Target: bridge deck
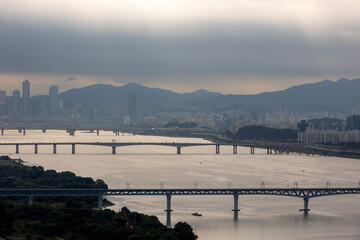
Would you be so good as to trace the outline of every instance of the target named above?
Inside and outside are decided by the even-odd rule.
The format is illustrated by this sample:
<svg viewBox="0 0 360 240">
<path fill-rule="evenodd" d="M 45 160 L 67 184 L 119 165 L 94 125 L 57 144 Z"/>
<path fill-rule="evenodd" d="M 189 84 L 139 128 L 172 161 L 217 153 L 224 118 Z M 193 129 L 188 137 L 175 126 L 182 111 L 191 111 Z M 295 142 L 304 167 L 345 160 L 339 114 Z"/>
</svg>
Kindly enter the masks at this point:
<svg viewBox="0 0 360 240">
<path fill-rule="evenodd" d="M 170 142 L 6 142 L 2 142 L 0 145 L 55 145 L 53 144 L 60 145 L 73 145 L 71 144 L 80 145 L 92 145 L 109 146 L 113 146 L 117 147 L 120 146 L 141 145 L 154 145 L 169 146 L 173 146 L 177 147 L 178 146 L 182 147 L 191 146 L 201 146 L 218 145 L 215 143 L 192 143 Z M 221 145 L 225 145 L 227 144 L 223 144 Z M 228 144 L 231 145 L 233 144 Z"/>
<path fill-rule="evenodd" d="M 270 195 L 285 196 L 303 198 L 310 198 L 333 195 L 356 194 L 360 194 L 360 188 L 296 188 L 298 189 L 280 188 L 262 189 L 256 188 L 245 188 L 241 189 L 0 189 L 0 196 L 4 197 L 21 196 L 96 196 L 103 195 L 101 196 L 132 195 Z"/>
</svg>

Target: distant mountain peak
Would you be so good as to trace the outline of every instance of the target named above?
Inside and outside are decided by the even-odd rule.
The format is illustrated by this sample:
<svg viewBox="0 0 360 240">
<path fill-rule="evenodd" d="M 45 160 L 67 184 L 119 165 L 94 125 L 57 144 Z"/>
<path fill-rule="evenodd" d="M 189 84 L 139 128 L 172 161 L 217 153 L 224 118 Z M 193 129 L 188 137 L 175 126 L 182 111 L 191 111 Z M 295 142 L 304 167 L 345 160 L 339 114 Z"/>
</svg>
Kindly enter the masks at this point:
<svg viewBox="0 0 360 240">
<path fill-rule="evenodd" d="M 339 83 L 351 81 L 350 79 L 345 78 L 341 78 L 337 80 L 337 83 Z M 354 80 L 355 80 L 355 79 L 354 78 Z"/>
<path fill-rule="evenodd" d="M 140 86 L 145 87 L 142 85 L 137 83 L 131 82 L 130 82 L 126 84 L 119 87 L 131 86 L 132 88 L 133 86 L 140 87 Z"/>
</svg>

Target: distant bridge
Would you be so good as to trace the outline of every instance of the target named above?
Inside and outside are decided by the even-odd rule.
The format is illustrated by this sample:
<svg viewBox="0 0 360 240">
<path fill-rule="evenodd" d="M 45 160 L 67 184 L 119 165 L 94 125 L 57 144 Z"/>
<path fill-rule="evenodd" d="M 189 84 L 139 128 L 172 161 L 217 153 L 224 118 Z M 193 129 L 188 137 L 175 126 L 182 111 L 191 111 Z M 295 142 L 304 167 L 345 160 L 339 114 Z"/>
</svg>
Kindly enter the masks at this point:
<svg viewBox="0 0 360 240">
<path fill-rule="evenodd" d="M 42 130 L 43 133 L 46 133 L 47 130 L 64 130 L 72 136 L 75 135 L 76 130 L 77 131 L 85 131 L 96 132 L 98 136 L 100 132 L 100 130 L 107 131 L 111 131 L 116 134 L 115 135 L 119 136 L 121 131 L 119 127 L 111 126 L 100 126 L 96 127 L 86 126 L 66 127 L 67 126 L 62 127 L 54 126 L 0 126 L 1 135 L 4 135 L 6 129 L 7 130 L 18 130 L 19 133 L 23 133 L 23 135 L 26 135 L 26 131 L 29 130 Z M 133 131 L 130 129 L 121 128 L 122 131 L 131 132 Z"/>
<path fill-rule="evenodd" d="M 165 211 L 167 212 L 167 225 L 170 226 L 171 221 L 171 197 L 175 195 L 185 196 L 196 195 L 232 195 L 234 198 L 234 218 L 237 219 L 239 210 L 238 201 L 239 196 L 244 195 L 271 195 L 293 197 L 302 198 L 304 202 L 304 208 L 299 210 L 307 214 L 310 210 L 308 205 L 310 198 L 338 195 L 353 194 L 360 194 L 360 188 L 268 188 L 243 188 L 241 189 L 0 189 L 0 197 L 29 197 L 29 205 L 33 205 L 33 197 L 68 196 L 93 196 L 98 197 L 98 209 L 102 211 L 102 202 L 104 196 L 138 196 L 161 195 L 166 196 L 167 202 L 167 207 Z"/>
<path fill-rule="evenodd" d="M 19 154 L 20 150 L 20 146 L 34 145 L 34 153 L 37 154 L 39 145 L 53 145 L 53 154 L 57 154 L 57 145 L 72 145 L 72 154 L 75 154 L 76 150 L 76 145 L 89 145 L 106 146 L 112 148 L 112 154 L 116 154 L 116 147 L 129 146 L 140 145 L 142 146 L 147 145 L 168 146 L 177 148 L 177 154 L 181 154 L 181 148 L 185 147 L 198 146 L 215 146 L 215 153 L 220 154 L 220 145 L 233 146 L 233 154 L 237 154 L 237 148 L 238 146 L 250 148 L 250 154 L 255 154 L 255 146 L 247 143 L 243 144 L 232 144 L 222 143 L 222 144 L 210 142 L 208 143 L 200 143 L 192 142 L 194 143 L 186 142 L 115 142 L 114 140 L 111 142 L 4 142 L 0 143 L 0 146 L 8 146 L 10 145 L 15 146 L 15 153 Z M 276 153 L 280 153 L 284 152 L 287 154 L 290 152 L 284 149 L 280 150 L 278 147 L 274 148 L 270 146 L 258 146 L 259 148 L 263 148 L 267 149 L 267 154 L 272 154 L 272 152 Z"/>
</svg>

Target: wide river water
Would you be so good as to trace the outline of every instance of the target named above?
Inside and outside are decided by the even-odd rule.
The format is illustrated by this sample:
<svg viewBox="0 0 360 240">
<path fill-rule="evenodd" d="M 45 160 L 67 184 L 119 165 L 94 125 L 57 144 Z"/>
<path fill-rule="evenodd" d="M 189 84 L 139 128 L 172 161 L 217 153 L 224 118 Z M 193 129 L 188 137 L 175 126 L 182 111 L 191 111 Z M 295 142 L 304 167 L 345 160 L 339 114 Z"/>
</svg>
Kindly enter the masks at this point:
<svg viewBox="0 0 360 240">
<path fill-rule="evenodd" d="M 71 154 L 71 146 L 57 146 L 57 154 L 52 154 L 52 146 L 39 146 L 39 154 L 34 154 L 34 146 L 20 146 L 20 154 L 15 154 L 15 146 L 0 146 L 0 154 L 22 159 L 29 165 L 39 165 L 47 169 L 54 169 L 58 171 L 71 171 L 81 176 L 87 176 L 97 179 L 102 179 L 112 188 L 195 188 L 260 188 L 263 181 L 266 188 L 278 187 L 291 189 L 296 181 L 299 187 L 326 187 L 326 182 L 330 182 L 331 187 L 358 187 L 360 179 L 360 160 L 332 157 L 323 157 L 292 154 L 288 155 L 267 155 L 265 150 L 255 149 L 255 154 L 251 156 L 249 148 L 238 148 L 238 155 L 232 155 L 232 147 L 222 146 L 220 154 L 215 155 L 215 146 L 207 146 L 182 148 L 182 154 L 177 156 L 175 147 L 153 146 L 130 146 L 117 148 L 117 154 L 113 155 L 110 147 L 78 145 L 75 154 Z M 193 227 L 200 240 L 226 240 L 239 239 L 243 240 L 316 239 L 337 239 L 356 240 L 360 239 L 360 195 L 345 195 L 314 198 L 309 201 L 310 212 L 307 217 L 297 210 L 303 208 L 303 199 L 280 196 L 239 196 L 239 217 L 237 221 L 233 221 L 233 196 L 172 196 L 172 224 L 181 221 L 186 221 Z M 114 140 L 120 142 L 207 142 L 203 139 L 124 135 L 116 136 L 111 132 L 100 132 L 100 136 L 87 132 L 76 132 L 76 136 L 70 136 L 63 131 L 48 131 L 44 134 L 40 131 L 27 131 L 25 136 L 18 132 L 8 130 L 0 138 L 0 142 L 110 142 Z M 107 198 L 116 204 L 111 209 L 118 210 L 126 206 L 132 211 L 136 211 L 157 216 L 165 224 L 166 196 L 127 196 Z M 202 213 L 202 217 L 191 216 L 193 212 Z"/>
</svg>

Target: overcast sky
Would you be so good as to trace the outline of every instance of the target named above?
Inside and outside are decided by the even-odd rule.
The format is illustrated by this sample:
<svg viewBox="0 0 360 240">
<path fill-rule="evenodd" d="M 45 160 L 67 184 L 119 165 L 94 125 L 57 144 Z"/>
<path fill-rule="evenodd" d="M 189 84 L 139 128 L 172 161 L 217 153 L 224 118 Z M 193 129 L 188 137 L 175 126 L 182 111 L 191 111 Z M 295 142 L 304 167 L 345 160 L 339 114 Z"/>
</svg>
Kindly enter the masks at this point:
<svg viewBox="0 0 360 240">
<path fill-rule="evenodd" d="M 164 88 L 179 92 L 195 91 L 200 88 L 224 93 L 241 94 L 249 94 L 283 89 L 295 85 L 327 79 L 334 80 L 342 77 L 351 78 L 360 78 L 360 0 L 354 0 L 165 0 L 0 0 L 0 89 L 8 91 L 9 96 L 14 89 L 21 89 L 21 84 L 24 79 L 31 81 L 32 95 L 48 92 L 49 85 L 58 85 L 61 91 L 71 88 L 100 83 L 120 85 L 130 82 L 140 83 L 148 86 Z"/>
</svg>

